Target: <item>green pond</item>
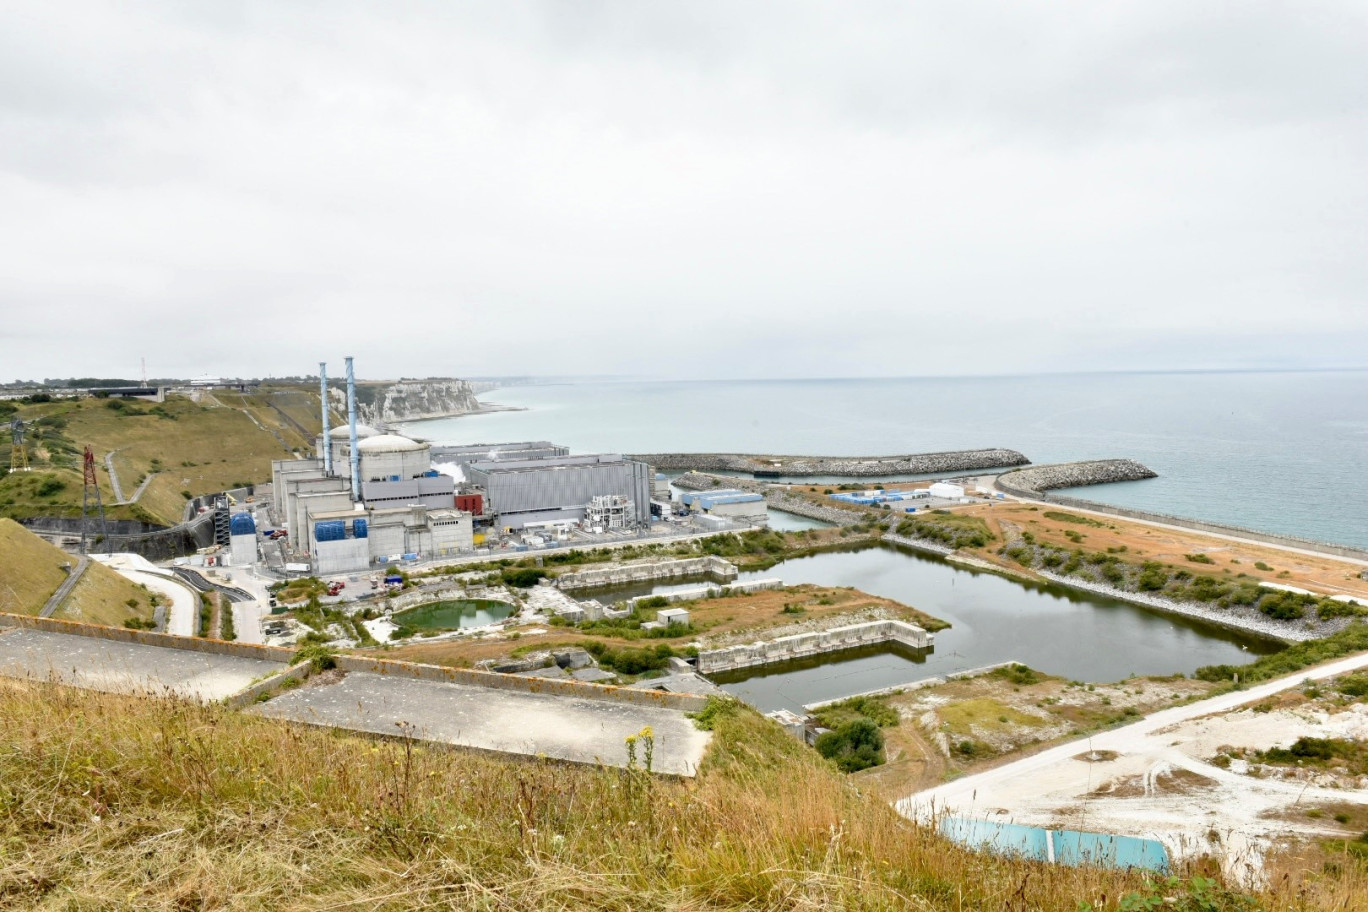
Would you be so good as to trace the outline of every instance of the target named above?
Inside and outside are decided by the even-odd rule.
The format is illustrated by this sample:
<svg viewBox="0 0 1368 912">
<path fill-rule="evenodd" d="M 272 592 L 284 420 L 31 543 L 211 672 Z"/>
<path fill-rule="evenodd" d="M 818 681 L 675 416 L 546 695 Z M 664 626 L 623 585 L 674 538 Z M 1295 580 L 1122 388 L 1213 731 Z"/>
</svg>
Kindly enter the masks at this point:
<svg viewBox="0 0 1368 912">
<path fill-rule="evenodd" d="M 438 601 L 417 606 L 394 614 L 391 619 L 397 624 L 421 630 L 448 630 L 489 625 L 507 618 L 514 612 L 513 606 L 505 602 L 492 600 L 475 599 L 463 600 Z"/>
</svg>

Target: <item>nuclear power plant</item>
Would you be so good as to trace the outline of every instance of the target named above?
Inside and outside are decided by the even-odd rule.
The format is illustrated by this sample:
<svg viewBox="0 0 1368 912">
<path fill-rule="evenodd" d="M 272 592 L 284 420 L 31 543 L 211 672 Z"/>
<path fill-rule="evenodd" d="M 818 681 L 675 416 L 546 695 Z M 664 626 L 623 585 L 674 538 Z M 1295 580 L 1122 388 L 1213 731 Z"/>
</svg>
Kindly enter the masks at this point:
<svg viewBox="0 0 1368 912">
<path fill-rule="evenodd" d="M 574 528 L 590 532 L 641 530 L 650 526 L 653 473 L 648 465 L 614 454 L 570 455 L 566 448 L 544 441 L 440 447 L 358 423 L 354 361 L 349 355 L 346 364 L 346 424 L 333 427 L 326 362 L 319 365 L 322 428 L 312 457 L 272 461 L 272 506 L 279 529 L 270 530 L 283 549 L 287 563 L 321 576 L 362 572 L 397 562 L 451 558 L 474 552 L 489 539 L 513 534 L 554 536 Z M 434 456 L 439 457 L 447 473 L 434 466 Z M 241 522 L 239 534 L 255 534 Z M 234 546 L 233 563 L 244 552 Z"/>
</svg>

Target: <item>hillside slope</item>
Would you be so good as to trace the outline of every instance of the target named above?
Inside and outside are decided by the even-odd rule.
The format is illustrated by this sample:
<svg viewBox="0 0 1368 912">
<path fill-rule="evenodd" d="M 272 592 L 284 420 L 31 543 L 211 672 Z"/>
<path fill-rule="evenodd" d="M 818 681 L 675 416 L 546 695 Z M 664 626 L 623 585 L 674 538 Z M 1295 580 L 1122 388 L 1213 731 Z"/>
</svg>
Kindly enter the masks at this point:
<svg viewBox="0 0 1368 912">
<path fill-rule="evenodd" d="M 0 680 L 0 894 L 7 908 L 345 909 L 866 910 L 1069 910 L 1108 897 L 1098 908 L 1116 909 L 1118 897 L 1145 884 L 1139 875 L 1021 863 L 962 851 L 854 789 L 824 761 L 751 711 L 733 706 L 714 714 L 714 743 L 695 782 L 662 780 L 639 772 L 470 754 L 399 739 L 383 740 L 276 722 L 211 706 L 104 695 Z M 1262 900 L 1283 909 L 1361 908 L 1363 877 L 1349 864 L 1335 875 L 1284 882 Z M 1252 909 L 1215 887 L 1212 904 L 1165 908 Z M 643 763 L 648 749 L 644 738 L 634 745 Z"/>
<path fill-rule="evenodd" d="M 47 600 L 68 576 L 61 566 L 68 563 L 75 567 L 77 558 L 64 552 L 29 532 L 11 519 L 0 517 L 0 612 L 20 614 L 37 614 Z"/>
<path fill-rule="evenodd" d="M 33 615 L 39 614 L 47 600 L 68 576 L 62 567 L 69 564 L 74 568 L 80 558 L 51 545 L 10 519 L 0 517 L 0 612 Z M 116 626 L 131 618 L 150 619 L 154 611 L 150 592 L 109 568 L 92 561 L 53 617 Z"/>
<path fill-rule="evenodd" d="M 227 403 L 206 395 L 199 403 L 174 395 L 161 404 L 133 401 L 91 399 L 20 405 L 16 415 L 31 425 L 29 455 L 32 472 L 10 474 L 0 479 L 0 515 L 19 519 L 37 516 L 79 516 L 82 496 L 80 453 L 89 444 L 95 453 L 100 492 L 110 518 L 135 519 L 169 525 L 181 520 L 187 493 L 192 496 L 269 480 L 271 459 L 289 458 L 313 445 L 303 422 L 308 394 L 288 389 L 281 398 L 285 409 L 271 407 L 276 398 L 271 391 L 249 394 L 225 394 Z M 104 459 L 110 453 L 124 495 L 131 498 L 146 475 L 154 475 L 136 504 L 118 507 Z"/>
</svg>

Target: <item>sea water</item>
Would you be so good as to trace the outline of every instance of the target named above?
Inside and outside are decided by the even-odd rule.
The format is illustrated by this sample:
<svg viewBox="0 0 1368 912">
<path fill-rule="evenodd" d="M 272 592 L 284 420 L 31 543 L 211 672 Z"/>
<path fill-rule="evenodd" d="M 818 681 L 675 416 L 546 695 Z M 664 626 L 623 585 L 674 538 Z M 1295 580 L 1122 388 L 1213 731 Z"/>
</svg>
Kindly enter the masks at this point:
<svg viewBox="0 0 1368 912">
<path fill-rule="evenodd" d="M 1368 548 L 1368 371 L 1085 374 L 1009 377 L 663 382 L 583 382 L 505 387 L 481 398 L 523 410 L 414 423 L 406 431 L 442 443 L 471 443 L 549 439 L 580 452 L 743 452 L 845 456 L 901 454 L 990 447 L 1015 448 L 1037 463 L 1120 457 L 1135 458 L 1160 474 L 1156 479 L 1080 489 L 1070 493 L 1114 504 Z"/>
</svg>

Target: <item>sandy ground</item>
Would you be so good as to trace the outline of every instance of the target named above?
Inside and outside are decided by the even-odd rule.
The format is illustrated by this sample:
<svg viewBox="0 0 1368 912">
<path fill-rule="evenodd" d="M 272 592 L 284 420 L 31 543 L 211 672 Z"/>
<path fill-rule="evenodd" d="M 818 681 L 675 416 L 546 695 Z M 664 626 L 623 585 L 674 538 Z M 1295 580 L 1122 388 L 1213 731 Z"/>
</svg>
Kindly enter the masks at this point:
<svg viewBox="0 0 1368 912">
<path fill-rule="evenodd" d="M 231 607 L 233 619 L 234 631 L 237 641 L 252 644 L 260 644 L 264 643 L 261 627 L 261 619 L 269 614 L 269 610 L 262 607 L 260 603 L 254 602 L 242 602 L 238 603 L 224 604 L 225 608 Z"/>
<path fill-rule="evenodd" d="M 1368 654 L 1361 654 L 1240 691 L 1157 712 L 1137 723 L 1051 748 L 1032 756 L 914 794 L 895 804 L 902 814 L 924 820 L 945 814 L 1035 825 L 1061 826 L 1160 839 L 1176 858 L 1219 853 L 1228 876 L 1257 881 L 1266 851 L 1293 838 L 1343 833 L 1338 827 L 1298 812 L 1314 803 L 1366 805 L 1368 790 L 1325 787 L 1309 781 L 1254 777 L 1206 762 L 1222 745 L 1253 747 L 1286 746 L 1302 735 L 1363 737 L 1368 734 L 1368 715 L 1361 709 L 1331 715 L 1282 711 L 1258 714 L 1241 708 L 1313 680 L 1319 680 L 1368 666 Z"/>
<path fill-rule="evenodd" d="M 1105 514 L 1047 504 L 1000 503 L 990 507 L 963 507 L 962 512 L 981 516 L 1001 539 L 1001 524 L 1005 519 L 1034 534 L 1043 542 L 1066 548 L 1080 547 L 1091 552 L 1123 547 L 1127 550 L 1117 555 L 1131 562 L 1155 560 L 1207 574 L 1224 576 L 1242 573 L 1261 581 L 1299 586 L 1327 595 L 1368 596 L 1368 582 L 1359 577 L 1363 563 L 1298 549 L 1286 548 L 1168 526 L 1139 522 Z M 1055 520 L 1044 515 L 1049 512 L 1077 515 L 1101 525 L 1081 524 Z M 1214 562 L 1209 566 L 1186 561 L 1187 554 L 1203 554 Z M 1083 536 L 1082 542 L 1074 543 L 1064 534 L 1069 530 Z M 1260 570 L 1256 564 L 1262 563 L 1272 569 Z"/>
</svg>

